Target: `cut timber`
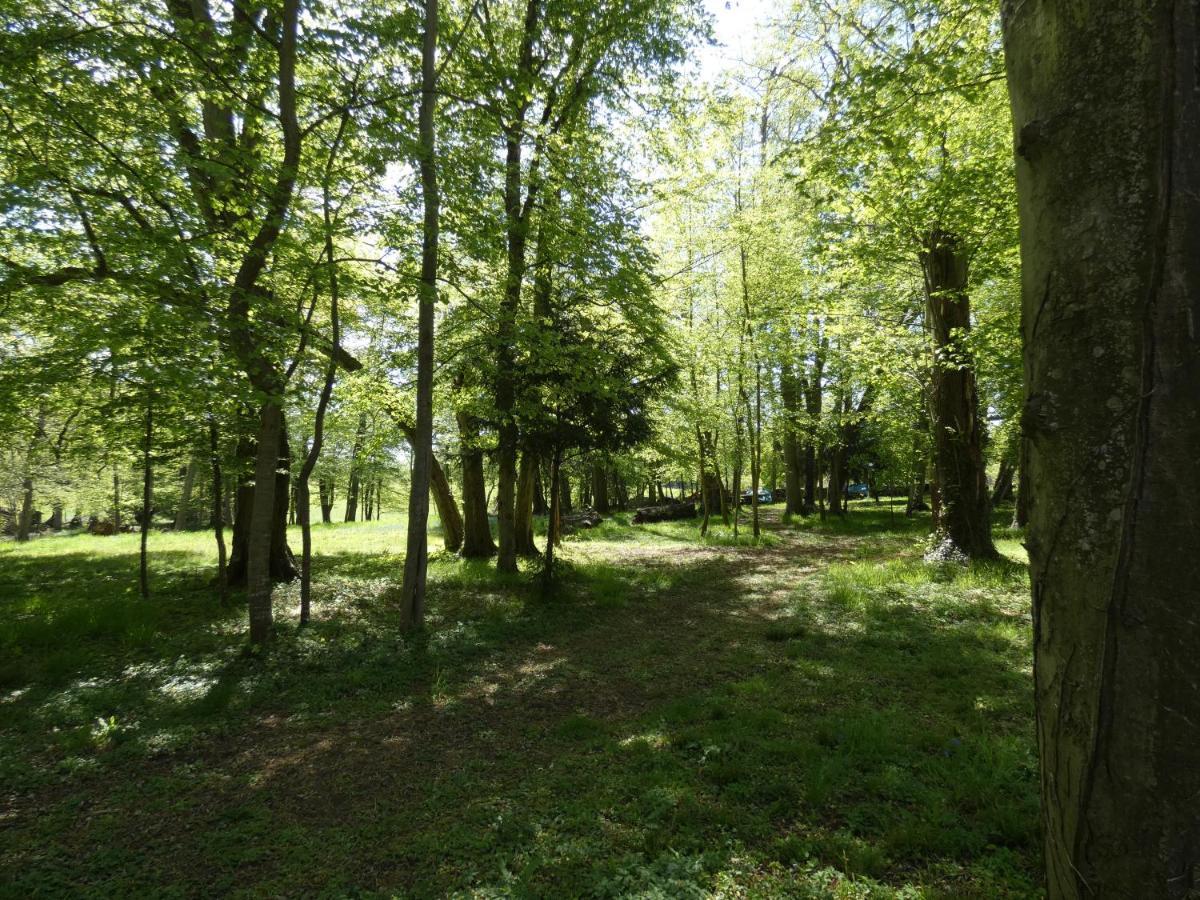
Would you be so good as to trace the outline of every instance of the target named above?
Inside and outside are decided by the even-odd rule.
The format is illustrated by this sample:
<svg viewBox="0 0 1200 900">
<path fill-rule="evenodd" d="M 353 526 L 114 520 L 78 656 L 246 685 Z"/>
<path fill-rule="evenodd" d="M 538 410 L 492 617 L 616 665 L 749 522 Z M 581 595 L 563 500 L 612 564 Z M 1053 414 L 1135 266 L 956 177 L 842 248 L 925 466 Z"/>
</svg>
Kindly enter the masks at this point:
<svg viewBox="0 0 1200 900">
<path fill-rule="evenodd" d="M 674 520 L 690 519 L 696 517 L 696 509 L 694 503 L 688 502 L 681 502 L 660 506 L 640 508 L 636 512 L 632 520 L 632 524 L 640 524 Z"/>
<path fill-rule="evenodd" d="M 586 510 L 575 514 L 563 516 L 561 520 L 561 529 L 563 534 L 569 534 L 579 530 L 589 529 L 599 526 L 604 520 L 595 510 Z"/>
</svg>

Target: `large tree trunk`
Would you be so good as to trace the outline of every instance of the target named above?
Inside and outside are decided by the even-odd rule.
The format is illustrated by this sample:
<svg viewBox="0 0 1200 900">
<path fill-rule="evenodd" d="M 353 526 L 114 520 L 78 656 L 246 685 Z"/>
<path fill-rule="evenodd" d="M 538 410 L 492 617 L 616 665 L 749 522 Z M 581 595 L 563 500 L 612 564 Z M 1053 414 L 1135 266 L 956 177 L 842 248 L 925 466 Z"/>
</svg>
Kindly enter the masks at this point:
<svg viewBox="0 0 1200 900">
<path fill-rule="evenodd" d="M 932 379 L 934 450 L 935 468 L 940 500 L 937 528 L 940 539 L 951 544 L 942 551 L 954 550 L 970 558 L 991 558 L 997 556 L 990 533 L 990 507 L 983 453 L 984 432 L 980 417 L 975 372 L 965 340 L 971 328 L 968 292 L 968 257 L 955 236 L 936 228 L 927 235 L 921 261 L 924 276 L 928 322 L 933 345 Z"/>
<path fill-rule="evenodd" d="M 571 487 L 568 475 L 560 464 L 558 476 L 560 484 L 560 495 L 561 512 L 566 513 L 572 513 L 572 508 Z"/>
<path fill-rule="evenodd" d="M 252 507 L 247 540 L 247 584 L 251 643 L 260 644 L 270 637 L 273 623 L 271 562 L 273 555 L 277 500 L 277 481 L 276 472 L 279 460 L 278 448 L 283 438 L 283 416 L 278 401 L 272 399 L 265 403 L 261 412 L 252 500 Z M 286 495 L 284 510 L 286 516 Z"/>
<path fill-rule="evenodd" d="M 287 542 L 287 518 L 290 477 L 290 451 L 285 423 L 281 421 L 278 428 L 272 428 L 278 442 L 276 477 L 277 489 L 271 493 L 274 507 L 272 540 L 270 546 L 270 572 L 273 582 L 286 582 L 295 579 L 299 573 L 291 550 Z M 254 484 L 246 479 L 238 484 L 232 541 L 228 573 L 230 585 L 243 586 L 248 585 L 248 569 L 250 533 L 256 492 Z M 251 455 L 254 460 L 261 456 L 254 441 L 244 441 L 239 444 L 239 456 Z"/>
<path fill-rule="evenodd" d="M 608 492 L 608 468 L 605 460 L 601 458 L 594 461 L 592 469 L 592 506 L 599 513 L 606 514 L 610 513 L 610 506 Z"/>
<path fill-rule="evenodd" d="M 1004 28 L 1015 123 L 1023 269 L 1026 400 L 1023 467 L 1031 484 L 1028 533 L 1034 608 L 1035 676 L 1048 894 L 1052 898 L 1190 898 L 1200 893 L 1200 614 L 1200 466 L 1200 173 L 1200 6 L 1159 0 L 1078 3 L 1006 2 Z"/>
<path fill-rule="evenodd" d="M 534 541 L 533 532 L 534 482 L 538 465 L 538 457 L 528 449 L 522 455 L 520 463 L 515 504 L 515 529 L 517 553 L 522 556 L 533 556 L 540 553 Z"/>
<path fill-rule="evenodd" d="M 468 413 L 458 412 L 456 417 L 459 430 L 463 499 L 463 540 L 460 554 L 465 558 L 488 558 L 496 552 L 488 516 L 483 453 L 476 445 L 479 435 L 473 418 Z"/>
</svg>

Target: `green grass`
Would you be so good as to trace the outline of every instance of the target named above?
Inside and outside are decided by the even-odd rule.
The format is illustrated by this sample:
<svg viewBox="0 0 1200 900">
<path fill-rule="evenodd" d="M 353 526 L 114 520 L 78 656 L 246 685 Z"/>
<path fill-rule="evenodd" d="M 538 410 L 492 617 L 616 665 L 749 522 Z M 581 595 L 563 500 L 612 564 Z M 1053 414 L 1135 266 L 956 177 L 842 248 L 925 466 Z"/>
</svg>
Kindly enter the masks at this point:
<svg viewBox="0 0 1200 900">
<path fill-rule="evenodd" d="M 0 833 L 0 895 L 188 896 L 243 895 L 542 897 L 1022 897 L 1038 895 L 1036 778 L 1032 726 L 1027 578 L 1016 534 L 1002 534 L 1002 562 L 964 567 L 922 563 L 926 524 L 863 503 L 844 520 L 780 522 L 778 506 L 763 512 L 769 530 L 758 544 L 738 543 L 719 525 L 701 542 L 691 521 L 634 527 L 621 515 L 567 543 L 557 594 L 545 598 L 530 575 L 498 579 L 490 566 L 434 554 L 429 628 L 421 636 L 400 636 L 392 598 L 402 562 L 403 519 L 317 529 L 315 623 L 295 629 L 296 587 L 277 590 L 278 640 L 258 655 L 246 654 L 244 613 L 213 598 L 210 535 L 152 535 L 154 596 L 147 604 L 136 593 L 136 536 L 51 538 L 0 547 L 0 779 L 6 786 Z"/>
</svg>

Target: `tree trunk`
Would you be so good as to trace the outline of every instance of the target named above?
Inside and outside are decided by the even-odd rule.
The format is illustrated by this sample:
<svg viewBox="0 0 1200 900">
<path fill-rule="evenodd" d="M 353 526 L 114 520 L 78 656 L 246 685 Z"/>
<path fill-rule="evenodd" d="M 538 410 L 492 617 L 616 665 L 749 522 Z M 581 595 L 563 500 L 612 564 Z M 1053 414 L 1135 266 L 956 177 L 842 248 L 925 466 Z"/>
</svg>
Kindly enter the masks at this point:
<svg viewBox="0 0 1200 900">
<path fill-rule="evenodd" d="M 264 404 L 260 416 L 255 472 L 246 550 L 248 599 L 251 644 L 261 644 L 270 638 L 273 626 L 272 595 L 272 563 L 277 501 L 277 481 L 276 472 L 279 460 L 278 450 L 282 437 L 282 412 L 277 400 L 271 399 Z"/>
<path fill-rule="evenodd" d="M 22 480 L 22 505 L 18 517 L 15 539 L 21 543 L 29 540 L 32 527 L 33 515 L 34 485 L 32 478 L 27 476 Z"/>
<path fill-rule="evenodd" d="M 299 576 L 294 557 L 287 543 L 287 525 L 288 493 L 290 481 L 290 452 L 285 423 L 281 420 L 277 428 L 271 429 L 277 435 L 278 453 L 276 472 L 277 489 L 271 493 L 274 510 L 270 565 L 271 578 L 276 582 L 288 582 Z M 228 575 L 230 586 L 248 585 L 249 547 L 256 493 L 254 483 L 244 480 L 237 487 L 237 498 Z M 261 454 L 254 441 L 244 441 L 239 444 L 239 456 L 252 455 L 256 461 Z"/>
<path fill-rule="evenodd" d="M 779 391 L 780 401 L 784 407 L 784 471 L 785 515 L 802 516 L 806 513 L 800 481 L 803 477 L 804 463 L 797 423 L 800 415 L 799 388 L 792 366 L 786 362 L 779 376 Z"/>
<path fill-rule="evenodd" d="M 537 455 L 527 450 L 521 456 L 514 508 L 516 551 L 521 556 L 536 556 L 539 552 L 534 541 L 533 528 L 534 480 L 538 463 Z"/>
<path fill-rule="evenodd" d="M 462 411 L 456 413 L 459 435 L 463 498 L 463 540 L 460 554 L 465 558 L 487 558 L 495 554 L 496 546 L 493 540 L 487 509 L 487 501 L 483 460 L 483 451 L 477 447 L 478 433 L 474 418 Z"/>
<path fill-rule="evenodd" d="M 331 524 L 332 520 L 332 510 L 335 500 L 335 482 L 331 479 L 321 478 L 318 483 L 322 522 L 324 524 Z"/>
<path fill-rule="evenodd" d="M 533 483 L 533 498 L 532 507 L 534 515 L 547 515 L 549 511 L 547 500 L 547 495 L 543 485 L 542 466 L 538 465 L 535 469 Z"/>
<path fill-rule="evenodd" d="M 116 469 L 116 465 L 114 462 L 114 469 L 112 477 L 113 505 L 112 515 L 113 519 L 114 533 L 119 532 L 121 527 L 121 491 L 120 476 Z"/>
<path fill-rule="evenodd" d="M 153 401 L 148 397 L 146 403 L 143 442 L 143 482 L 139 562 L 139 582 L 140 594 L 143 600 L 149 599 L 148 562 L 148 538 L 152 517 L 152 490 L 153 480 L 152 463 Z"/>
<path fill-rule="evenodd" d="M 174 524 L 174 530 L 178 531 L 186 529 L 189 524 L 191 499 L 197 466 L 194 458 L 189 458 L 184 473 L 179 504 L 178 503 Z"/>
<path fill-rule="evenodd" d="M 548 597 L 553 591 L 554 549 L 560 541 L 560 520 L 561 492 L 560 488 L 561 450 L 556 447 L 553 451 L 551 457 L 550 488 L 550 500 L 543 571 L 544 585 L 544 592 Z"/>
<path fill-rule="evenodd" d="M 928 323 L 933 345 L 932 377 L 934 456 L 939 497 L 937 529 L 940 539 L 968 558 L 992 558 L 997 555 L 990 533 L 990 508 L 983 452 L 984 431 L 980 418 L 975 373 L 966 342 L 971 327 L 969 298 L 966 292 L 968 277 L 968 257 L 955 236 L 936 228 L 927 235 L 921 261 L 924 276 Z"/>
<path fill-rule="evenodd" d="M 992 507 L 1012 499 L 1014 491 L 1014 480 L 1015 470 L 1012 460 L 1004 457 L 1000 462 L 998 472 L 992 491 L 991 501 Z"/>
<path fill-rule="evenodd" d="M 213 502 L 212 511 L 212 523 L 218 554 L 217 586 L 219 598 L 223 604 L 227 600 L 228 586 L 228 577 L 224 529 L 223 476 L 219 450 L 219 438 L 216 420 L 210 416 L 209 424 L 210 462 L 212 473 Z"/>
<path fill-rule="evenodd" d="M 598 513 L 607 514 L 611 511 L 608 494 L 608 471 L 606 461 L 601 458 L 593 462 L 592 473 L 592 506 Z"/>
<path fill-rule="evenodd" d="M 433 461 L 433 407 L 434 313 L 438 297 L 437 284 L 439 227 L 439 202 L 435 150 L 435 122 L 437 77 L 436 60 L 438 21 L 438 0 L 425 0 L 422 51 L 421 97 L 418 120 L 418 167 L 421 181 L 423 206 L 422 261 L 418 308 L 417 386 L 413 475 L 410 491 L 405 567 L 400 599 L 402 628 L 414 630 L 423 626 L 426 603 L 426 581 L 428 562 L 427 536 L 431 472 Z"/>
<path fill-rule="evenodd" d="M 344 522 L 352 522 L 356 521 L 361 489 L 361 461 L 362 445 L 366 435 L 366 413 L 361 413 L 357 425 L 355 439 L 351 449 L 347 495 L 344 517 Z"/>
<path fill-rule="evenodd" d="M 1200 893 L 1200 764 L 1200 616 L 1196 612 L 1200 577 L 1200 467 L 1195 466 L 1200 440 L 1200 208 L 1200 9 L 1195 2 L 1010 3 L 1003 20 L 1015 128 L 1023 271 L 1026 402 L 1023 418 L 1024 461 L 1031 489 L 1027 537 L 1033 593 L 1034 665 L 1048 895 L 1052 898 L 1190 898 Z"/>
<path fill-rule="evenodd" d="M 568 513 L 572 512 L 571 487 L 567 472 L 563 470 L 560 463 L 559 471 L 561 512 Z"/>
<path fill-rule="evenodd" d="M 447 477 L 436 456 L 431 456 L 431 490 L 442 527 L 444 549 L 457 554 L 463 545 L 464 537 L 464 524 Z"/>
</svg>

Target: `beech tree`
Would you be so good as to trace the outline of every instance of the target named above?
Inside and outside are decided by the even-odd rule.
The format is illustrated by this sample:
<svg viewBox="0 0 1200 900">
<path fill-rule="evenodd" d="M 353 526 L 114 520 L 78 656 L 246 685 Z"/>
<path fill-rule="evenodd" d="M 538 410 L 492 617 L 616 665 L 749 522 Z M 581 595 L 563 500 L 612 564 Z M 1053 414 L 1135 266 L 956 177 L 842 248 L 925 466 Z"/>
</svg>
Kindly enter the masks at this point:
<svg viewBox="0 0 1200 900">
<path fill-rule="evenodd" d="M 1200 706 L 1196 590 L 1200 577 L 1195 510 L 1200 488 L 1194 453 L 1200 444 L 1200 360 L 1194 323 L 1200 291 L 1200 99 L 1196 92 L 1198 14 L 1194 4 L 1088 2 L 1068 8 L 1052 4 L 1005 3 L 1004 27 L 1014 126 L 1021 227 L 1025 367 L 1024 452 L 1031 488 L 1028 538 L 1034 606 L 1034 660 L 1048 895 L 1052 897 L 1192 897 L 1200 885 L 1200 843 L 1194 800 L 1200 791 Z"/>
</svg>

